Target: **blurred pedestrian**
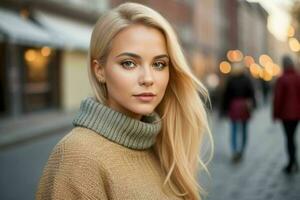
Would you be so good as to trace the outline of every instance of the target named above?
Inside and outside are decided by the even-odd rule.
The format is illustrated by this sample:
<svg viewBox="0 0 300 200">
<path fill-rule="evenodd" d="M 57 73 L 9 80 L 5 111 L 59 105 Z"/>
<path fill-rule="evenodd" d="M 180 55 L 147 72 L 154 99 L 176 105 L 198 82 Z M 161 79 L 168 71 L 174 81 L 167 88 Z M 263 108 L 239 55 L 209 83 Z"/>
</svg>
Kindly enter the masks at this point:
<svg viewBox="0 0 300 200">
<path fill-rule="evenodd" d="M 248 122 L 251 116 L 252 111 L 256 105 L 254 87 L 249 77 L 245 74 L 244 67 L 241 63 L 234 63 L 231 73 L 227 80 L 224 90 L 223 99 L 221 109 L 222 113 L 229 116 L 231 124 L 231 139 L 232 161 L 235 162 L 240 161 L 244 154 L 246 148 L 248 135 Z"/>
<path fill-rule="evenodd" d="M 43 199 L 115 199 L 145 200 L 156 199 L 201 199 L 197 176 L 199 163 L 204 168 L 203 163 L 198 157 L 202 139 L 206 133 L 211 137 L 204 106 L 196 90 L 201 90 L 202 97 L 207 95 L 206 90 L 190 71 L 174 32 L 169 23 L 157 12 L 143 5 L 134 3 L 125 3 L 103 15 L 96 24 L 91 37 L 88 72 L 91 85 L 95 96 L 87 98 L 82 101 L 80 111 L 73 121 L 75 128 L 58 143 L 51 154 L 40 181 L 36 196 L 38 200 Z"/>
<path fill-rule="evenodd" d="M 289 173 L 293 172 L 298 171 L 297 152 L 295 136 L 297 125 L 300 119 L 300 75 L 295 69 L 294 64 L 291 58 L 287 56 L 283 56 L 283 73 L 278 79 L 275 85 L 274 97 L 273 108 L 273 116 L 274 120 L 278 119 L 282 121 L 283 129 L 285 134 L 286 142 L 286 148 L 288 155 L 288 164 L 283 168 L 284 172 Z"/>
<path fill-rule="evenodd" d="M 263 105 L 268 105 L 269 101 L 269 98 L 270 94 L 269 96 L 270 91 L 270 87 L 269 82 L 266 81 L 262 79 L 258 80 L 260 81 L 261 90 L 262 94 Z"/>
</svg>

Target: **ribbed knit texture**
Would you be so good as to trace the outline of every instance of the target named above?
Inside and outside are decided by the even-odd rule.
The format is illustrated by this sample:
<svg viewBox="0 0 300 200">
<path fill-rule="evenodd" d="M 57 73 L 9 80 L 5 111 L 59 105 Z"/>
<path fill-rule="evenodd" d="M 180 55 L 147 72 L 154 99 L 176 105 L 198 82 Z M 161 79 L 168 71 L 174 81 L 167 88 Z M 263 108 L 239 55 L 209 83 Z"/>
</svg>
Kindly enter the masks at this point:
<svg viewBox="0 0 300 200">
<path fill-rule="evenodd" d="M 144 128 L 149 126 L 142 122 L 138 122 L 118 114 L 107 114 L 115 112 L 103 107 L 93 100 L 87 98 L 82 105 L 81 109 L 81 113 L 74 121 L 76 127 L 55 146 L 51 154 L 45 167 L 39 183 L 36 195 L 36 200 L 69 200 L 76 199 L 99 200 L 180 200 L 168 187 L 163 188 L 163 183 L 166 175 L 161 168 L 160 163 L 152 148 L 146 148 L 152 145 L 155 136 L 159 129 Z M 144 136 L 136 135 L 137 138 L 143 138 L 148 141 L 143 143 L 142 139 L 138 139 L 132 140 L 132 135 L 138 133 Z M 87 117 L 91 110 L 85 111 L 87 108 L 98 111 L 89 117 L 93 122 Z M 106 127 L 108 135 L 102 134 L 102 128 Z M 131 127 L 130 129 L 124 129 L 124 124 Z M 118 121 L 122 122 L 123 126 L 118 126 Z M 113 124 L 108 118 L 115 119 Z M 116 131 L 118 130 L 127 130 L 128 132 Z M 125 139 L 117 139 L 122 135 Z M 107 113 L 102 117 L 102 112 Z M 88 128 L 85 127 L 81 124 L 85 124 Z M 135 126 L 137 130 L 132 130 Z M 114 130 L 111 134 L 109 130 Z M 152 124 L 150 127 L 157 126 Z M 152 137 L 148 137 L 149 133 Z"/>
<path fill-rule="evenodd" d="M 161 128 L 161 122 L 159 116 L 154 112 L 148 116 L 143 116 L 141 121 L 131 118 L 104 105 L 98 102 L 94 98 L 89 97 L 82 101 L 80 108 L 80 111 L 73 121 L 74 126 L 79 126 L 91 129 L 112 141 L 132 149 L 146 149 L 150 147 L 155 143 L 155 139 Z"/>
</svg>

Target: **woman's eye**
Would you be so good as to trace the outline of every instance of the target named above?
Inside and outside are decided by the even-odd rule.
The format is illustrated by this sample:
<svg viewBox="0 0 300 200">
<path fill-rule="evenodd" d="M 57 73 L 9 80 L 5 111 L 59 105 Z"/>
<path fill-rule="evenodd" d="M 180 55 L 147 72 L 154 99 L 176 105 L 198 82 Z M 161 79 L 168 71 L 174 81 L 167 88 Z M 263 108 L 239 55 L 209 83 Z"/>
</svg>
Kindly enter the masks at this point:
<svg viewBox="0 0 300 200">
<path fill-rule="evenodd" d="M 165 66 L 166 68 L 167 64 L 163 62 L 155 62 L 154 65 L 154 67 L 160 70 L 162 70 Z"/>
<path fill-rule="evenodd" d="M 134 63 L 131 61 L 123 61 L 125 62 L 121 62 L 121 65 L 126 68 L 134 68 L 135 67 L 135 63 Z"/>
</svg>

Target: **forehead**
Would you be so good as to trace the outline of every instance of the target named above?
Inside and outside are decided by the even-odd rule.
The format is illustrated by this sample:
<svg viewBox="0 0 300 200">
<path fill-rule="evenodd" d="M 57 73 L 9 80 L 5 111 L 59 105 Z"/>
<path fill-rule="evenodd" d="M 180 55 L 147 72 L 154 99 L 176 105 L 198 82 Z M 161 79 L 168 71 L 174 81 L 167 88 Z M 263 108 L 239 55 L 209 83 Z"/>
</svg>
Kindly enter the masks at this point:
<svg viewBox="0 0 300 200">
<path fill-rule="evenodd" d="M 134 24 L 124 29 L 117 34 L 113 39 L 111 49 L 111 53 L 116 54 L 124 52 L 132 52 L 143 55 L 144 54 L 167 54 L 167 47 L 165 38 L 162 32 L 155 28 L 148 26 L 138 24 Z"/>
</svg>

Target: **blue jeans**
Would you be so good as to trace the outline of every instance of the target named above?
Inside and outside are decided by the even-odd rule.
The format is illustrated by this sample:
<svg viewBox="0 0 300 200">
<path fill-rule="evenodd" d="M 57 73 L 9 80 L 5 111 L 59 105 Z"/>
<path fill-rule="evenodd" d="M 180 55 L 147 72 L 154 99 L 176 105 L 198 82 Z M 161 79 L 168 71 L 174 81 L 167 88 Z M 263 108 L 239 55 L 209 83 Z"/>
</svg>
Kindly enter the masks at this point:
<svg viewBox="0 0 300 200">
<path fill-rule="evenodd" d="M 247 127 L 248 121 L 231 121 L 231 144 L 232 152 L 235 153 L 243 153 L 245 149 L 247 142 Z"/>
</svg>

